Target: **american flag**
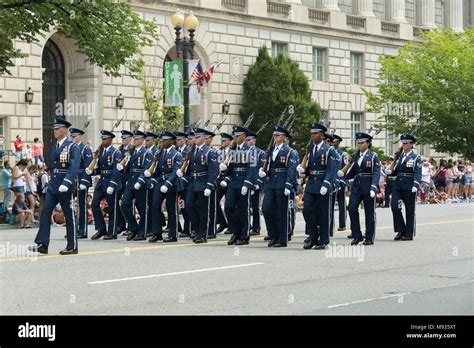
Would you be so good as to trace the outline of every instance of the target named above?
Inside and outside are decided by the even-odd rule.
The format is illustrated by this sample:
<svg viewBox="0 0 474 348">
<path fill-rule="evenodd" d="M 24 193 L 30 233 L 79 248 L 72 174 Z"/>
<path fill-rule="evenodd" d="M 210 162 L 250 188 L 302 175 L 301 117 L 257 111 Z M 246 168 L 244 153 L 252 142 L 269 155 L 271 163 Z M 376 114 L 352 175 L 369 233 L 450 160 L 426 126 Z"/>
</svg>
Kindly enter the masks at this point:
<svg viewBox="0 0 474 348">
<path fill-rule="evenodd" d="M 213 73 L 217 71 L 217 69 L 222 62 L 222 59 L 218 62 L 213 64 L 207 69 L 203 72 L 199 61 L 195 69 L 192 74 L 192 80 L 190 84 L 194 82 L 195 81 L 197 85 L 198 90 L 199 94 L 204 84 L 206 84 L 207 85 L 210 80 Z"/>
</svg>

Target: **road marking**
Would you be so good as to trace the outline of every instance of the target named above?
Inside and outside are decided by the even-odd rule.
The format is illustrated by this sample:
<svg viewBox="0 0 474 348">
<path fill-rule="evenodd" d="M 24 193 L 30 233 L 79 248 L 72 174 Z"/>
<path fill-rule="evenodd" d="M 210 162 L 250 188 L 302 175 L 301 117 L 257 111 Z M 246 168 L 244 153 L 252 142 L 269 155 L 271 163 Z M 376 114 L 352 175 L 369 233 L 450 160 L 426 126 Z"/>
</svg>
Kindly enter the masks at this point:
<svg viewBox="0 0 474 348">
<path fill-rule="evenodd" d="M 410 292 L 400 293 L 383 296 L 356 301 L 345 303 L 328 306 L 326 308 L 330 309 L 335 308 L 352 305 L 352 304 L 356 304 L 370 302 L 378 300 L 396 297 L 428 291 L 442 289 L 456 286 L 468 284 L 474 282 L 474 280 L 470 280 L 470 281 L 460 283 L 452 284 L 444 286 L 426 289 L 423 289 Z"/>
<path fill-rule="evenodd" d="M 88 284 L 94 285 L 96 284 L 100 284 L 117 282 L 135 280 L 163 277 L 178 275 L 197 273 L 229 269 L 247 267 L 265 264 L 261 262 L 258 263 L 242 264 L 238 265 L 226 266 L 210 268 L 193 270 L 169 273 L 141 276 L 122 278 L 106 280 L 88 282 Z"/>
<path fill-rule="evenodd" d="M 144 247 L 127 247 L 116 249 L 107 249 L 91 251 L 81 251 L 75 255 L 69 255 L 65 256 L 57 254 L 53 255 L 43 255 L 0 259 L 0 264 L 10 262 L 32 260 L 40 260 L 62 258 L 69 258 L 88 255 L 110 254 L 117 253 L 126 253 L 124 252 L 155 250 L 173 248 L 188 247 L 192 246 L 197 247 L 203 247 L 209 245 L 218 245 L 227 244 L 227 240 L 218 240 L 214 241 L 209 241 L 205 244 L 184 243 L 178 244 L 161 245 Z M 434 222 L 417 224 L 417 227 L 445 224 L 461 223 L 468 222 L 474 222 L 474 219 L 466 219 L 462 220 L 451 220 Z M 251 240 L 255 241 L 258 240 L 263 240 L 264 236 L 252 236 Z M 385 226 L 377 227 L 378 230 L 385 229 L 393 229 L 393 226 Z M 293 234 L 293 237 L 305 237 L 306 235 L 302 233 Z M 346 233 L 351 231 L 349 230 L 342 231 L 335 231 L 335 233 Z M 365 232 L 365 229 L 360 230 Z"/>
</svg>

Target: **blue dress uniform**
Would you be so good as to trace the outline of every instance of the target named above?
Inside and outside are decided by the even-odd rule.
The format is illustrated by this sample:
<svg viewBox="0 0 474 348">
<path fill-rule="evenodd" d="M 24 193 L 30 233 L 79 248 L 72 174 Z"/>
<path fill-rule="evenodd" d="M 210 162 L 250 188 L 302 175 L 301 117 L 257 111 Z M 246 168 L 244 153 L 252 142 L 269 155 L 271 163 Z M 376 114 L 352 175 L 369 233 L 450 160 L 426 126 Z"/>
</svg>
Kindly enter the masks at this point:
<svg viewBox="0 0 474 348">
<path fill-rule="evenodd" d="M 119 227 L 117 219 L 119 209 L 118 204 L 118 197 L 121 187 L 120 174 L 117 168 L 117 164 L 122 160 L 122 155 L 120 150 L 111 145 L 108 148 L 102 149 L 97 161 L 96 167 L 91 175 L 100 175 L 100 178 L 95 187 L 92 203 L 92 210 L 95 224 L 95 228 L 98 232 L 91 239 L 97 239 L 103 236 L 105 240 L 112 239 L 116 239 L 119 231 Z M 105 197 L 109 211 L 109 215 L 108 228 L 106 226 L 102 210 L 100 204 Z M 116 137 L 113 133 L 102 129 L 101 134 L 101 139 L 112 138 Z"/>
<path fill-rule="evenodd" d="M 92 150 L 89 145 L 81 142 L 75 144 L 79 148 L 80 158 L 80 164 L 77 179 L 76 191 L 75 194 L 77 198 L 79 211 L 78 212 L 77 234 L 79 238 L 87 238 L 88 234 L 87 201 L 87 196 L 88 190 L 92 185 L 92 179 L 85 173 L 85 169 L 89 166 L 93 158 Z M 85 131 L 75 128 L 71 128 L 69 129 L 71 136 L 83 135 Z"/>
<path fill-rule="evenodd" d="M 216 232 L 219 233 L 223 232 L 228 228 L 228 224 L 227 219 L 222 208 L 220 204 L 225 195 L 227 190 L 227 186 L 230 179 L 220 174 L 217 180 L 218 186 L 216 194 L 216 222 L 219 226 Z M 223 163 L 228 154 L 230 150 L 230 147 L 226 149 L 221 149 L 217 151 L 218 157 L 218 164 Z M 226 133 L 220 133 L 221 140 L 233 140 L 232 136 Z M 229 231 L 225 233 L 230 233 Z M 225 182 L 225 184 L 222 183 Z"/>
<path fill-rule="evenodd" d="M 117 193 L 117 198 L 118 206 L 116 210 L 116 217 L 118 229 L 118 233 L 122 232 L 127 230 L 126 225 L 126 221 L 123 214 L 121 204 L 125 186 L 131 173 L 121 173 L 120 178 L 120 188 Z M 130 143 L 125 146 L 122 145 L 118 148 L 123 158 L 133 145 Z M 121 130 L 121 138 L 123 139 L 133 137 L 133 133 L 126 130 Z"/>
<path fill-rule="evenodd" d="M 190 232 L 189 225 L 189 219 L 184 208 L 184 195 L 182 190 L 180 193 L 178 188 L 176 188 L 179 198 L 179 211 L 182 213 L 184 222 L 184 229 L 181 225 L 181 223 L 178 215 L 178 231 L 183 233 L 180 233 L 180 237 L 189 236 Z M 191 148 L 187 145 L 185 145 L 181 148 L 175 148 L 180 153 L 183 160 L 189 152 Z M 187 134 L 182 132 L 176 132 L 175 134 L 177 139 L 180 137 L 185 138 L 187 137 Z M 177 178 L 178 183 L 181 182 L 181 178 Z"/>
<path fill-rule="evenodd" d="M 126 240 L 146 240 L 147 227 L 148 225 L 147 218 L 148 192 L 150 185 L 150 180 L 141 176 L 144 170 L 148 169 L 152 163 L 153 159 L 153 154 L 142 145 L 138 150 L 135 146 L 131 152 L 128 162 L 122 170 L 126 173 L 130 173 L 124 192 L 122 200 L 122 208 L 124 216 L 128 223 L 130 234 Z M 140 131 L 134 131 L 134 138 L 145 137 L 145 133 Z M 133 202 L 135 199 L 135 207 L 137 208 L 140 218 L 139 224 L 137 224 Z"/>
<path fill-rule="evenodd" d="M 151 211 L 153 195 L 154 187 L 154 183 L 155 182 L 151 181 L 148 191 L 147 212 L 147 237 L 152 235 L 152 220 Z M 158 150 L 158 149 L 155 143 L 158 136 L 151 132 L 145 132 L 145 141 L 153 141 L 153 145 L 146 149 L 151 152 L 153 158 Z M 163 224 L 165 222 L 165 218 L 163 213 L 160 208 L 159 213 L 162 217 Z"/>
<path fill-rule="evenodd" d="M 267 180 L 264 187 L 264 196 L 262 208 L 268 235 L 271 239 L 269 246 L 277 245 L 282 246 L 286 246 L 288 241 L 289 213 L 289 194 L 293 187 L 296 176 L 297 159 L 294 151 L 287 145 L 283 143 L 273 149 L 276 156 L 271 152 L 268 159 L 269 163 L 268 168 Z M 288 138 L 290 135 L 288 131 L 282 127 L 276 126 L 273 134 L 286 135 Z M 259 173 L 259 177 L 262 177 L 262 169 Z M 288 195 L 284 194 L 287 189 Z"/>
<path fill-rule="evenodd" d="M 191 221 L 191 225 L 196 229 L 196 237 L 194 241 L 197 243 L 203 243 L 207 241 L 207 235 L 210 218 L 209 214 L 210 208 L 210 196 L 205 196 L 205 190 L 212 191 L 216 189 L 216 180 L 218 173 L 218 167 L 216 153 L 210 149 L 210 147 L 205 144 L 195 147 L 185 173 L 188 181 L 186 189 L 185 207 L 189 215 Z M 207 134 L 206 130 L 197 128 L 195 131 L 195 136 L 201 136 Z"/>
<path fill-rule="evenodd" d="M 336 179 L 338 188 L 335 194 L 335 200 L 338 204 L 339 214 L 339 226 L 338 230 L 342 231 L 346 229 L 347 209 L 346 205 L 345 192 L 347 184 L 344 177 L 338 178 Z M 341 170 L 347 164 L 349 159 L 347 153 L 338 148 L 336 150 L 336 154 L 338 158 L 338 166 L 337 170 Z M 343 139 L 337 135 L 333 134 L 334 141 L 341 142 Z M 334 217 L 333 222 L 334 224 Z"/>
<path fill-rule="evenodd" d="M 289 204 L 289 234 L 288 239 L 290 242 L 293 235 L 296 222 L 296 205 L 295 200 L 298 187 L 297 177 L 295 177 L 293 188 L 291 190 Z M 301 162 L 300 161 L 300 158 L 298 152 L 294 149 L 292 149 L 295 155 L 297 163 Z"/>
<path fill-rule="evenodd" d="M 209 217 L 208 234 L 207 232 L 208 239 L 214 239 L 216 238 L 217 230 L 216 224 L 217 204 L 217 193 L 218 189 L 217 180 L 216 183 L 216 189 L 211 192 L 210 199 L 210 209 L 209 213 L 210 219 Z M 213 153 L 213 158 L 214 156 L 218 162 L 219 152 L 219 151 L 210 146 L 210 149 Z M 207 131 L 209 137 L 214 137 L 215 135 L 212 131 Z"/>
<path fill-rule="evenodd" d="M 331 200 L 337 169 L 337 160 L 334 148 L 323 141 L 321 143 L 312 145 L 308 155 L 308 163 L 303 175 L 308 178 L 305 189 L 303 214 L 309 235 L 309 241 L 304 245 L 304 249 L 310 249 L 314 246 L 318 249 L 324 249 L 330 240 Z M 320 132 L 326 132 L 327 128 L 320 124 L 314 123 L 310 126 L 311 133 Z"/>
<path fill-rule="evenodd" d="M 178 178 L 177 187 L 182 202 L 184 223 L 183 233 L 183 237 L 189 236 L 191 238 L 196 238 L 196 226 L 193 225 L 193 220 L 191 217 L 192 213 L 186 205 L 186 199 L 189 183 L 193 179 L 189 176 L 187 171 L 183 174 L 184 176 Z M 190 155 L 190 161 L 194 153 L 195 147 L 194 145 L 189 147 L 188 152 L 183 157 L 183 162 Z M 188 139 L 194 139 L 195 135 L 194 131 L 190 131 L 186 134 Z M 189 161 L 188 166 L 189 168 Z"/>
<path fill-rule="evenodd" d="M 153 184 L 153 189 L 152 204 L 150 212 L 152 223 L 152 229 L 153 237 L 148 242 L 155 242 L 163 239 L 162 236 L 164 221 L 164 216 L 161 212 L 161 206 L 164 200 L 166 200 L 166 208 L 168 216 L 169 237 L 166 241 L 177 241 L 178 204 L 177 199 L 176 181 L 177 179 L 176 172 L 182 165 L 183 159 L 180 153 L 172 146 L 167 149 L 163 149 L 159 150 L 160 157 L 153 173 L 145 173 L 145 175 L 151 175 L 151 180 Z M 175 134 L 165 131 L 160 136 L 162 140 L 171 139 L 176 139 Z"/>
<path fill-rule="evenodd" d="M 264 181 L 257 175 L 256 179 L 255 184 L 252 189 L 253 193 L 250 198 L 251 218 L 252 216 L 250 229 L 251 229 L 250 235 L 260 235 L 261 226 L 260 221 L 260 192 L 263 192 L 264 188 Z M 262 168 L 265 161 L 266 157 L 265 151 L 255 146 L 251 146 L 250 150 L 255 152 L 257 167 L 256 166 L 257 173 L 261 167 Z M 257 133 L 249 131 L 247 135 L 247 139 L 252 138 L 256 138 L 258 137 Z"/>
<path fill-rule="evenodd" d="M 72 196 L 75 189 L 75 182 L 80 163 L 79 158 L 80 157 L 79 148 L 71 141 L 65 137 L 65 138 L 53 146 L 50 159 L 52 174 L 45 197 L 44 206 L 41 214 L 39 229 L 35 239 L 36 246 L 29 250 L 47 254 L 50 240 L 51 224 L 51 216 L 54 209 L 59 202 L 64 213 L 66 222 L 67 242 L 66 249 L 60 252 L 62 254 L 72 254 L 77 253 L 78 245 L 77 246 L 76 224 L 73 211 L 73 200 Z M 72 125 L 64 119 L 55 119 L 54 124 L 54 128 L 59 128 L 64 127 L 68 128 Z"/>
<path fill-rule="evenodd" d="M 380 168 L 380 161 L 377 154 L 367 149 L 364 154 L 359 154 L 359 158 L 355 160 L 346 175 L 346 180 L 354 179 L 351 189 L 348 208 L 351 224 L 351 232 L 354 239 L 352 244 L 356 244 L 362 240 L 358 209 L 361 202 L 364 203 L 366 234 L 364 245 L 370 245 L 374 243 L 376 223 L 375 202 L 376 198 L 375 195 L 379 190 Z M 364 133 L 356 133 L 356 141 L 372 140 L 371 136 Z M 370 193 L 372 190 L 374 197 L 371 197 Z"/>
<path fill-rule="evenodd" d="M 391 175 L 397 175 L 393 183 L 393 187 L 391 205 L 393 215 L 394 229 L 396 235 L 395 240 L 412 240 L 416 232 L 416 221 L 415 206 L 417 193 L 420 187 L 420 183 L 422 174 L 422 162 L 420 156 L 416 155 L 412 150 L 407 153 L 402 153 Z M 416 139 L 413 135 L 403 134 L 401 138 L 402 143 L 415 143 Z M 405 206 L 406 221 L 404 221 L 402 213 L 402 201 Z"/>
<path fill-rule="evenodd" d="M 232 159 L 229 164 L 225 174 L 228 179 L 225 202 L 225 212 L 232 237 L 228 242 L 229 245 L 235 244 L 240 245 L 248 244 L 249 240 L 249 211 L 251 191 L 256 181 L 257 172 L 256 151 L 250 150 L 250 147 L 245 141 L 239 145 L 235 142 L 235 148 L 233 148 Z M 243 127 L 237 126 L 233 126 L 233 137 L 245 134 L 249 131 Z"/>
</svg>

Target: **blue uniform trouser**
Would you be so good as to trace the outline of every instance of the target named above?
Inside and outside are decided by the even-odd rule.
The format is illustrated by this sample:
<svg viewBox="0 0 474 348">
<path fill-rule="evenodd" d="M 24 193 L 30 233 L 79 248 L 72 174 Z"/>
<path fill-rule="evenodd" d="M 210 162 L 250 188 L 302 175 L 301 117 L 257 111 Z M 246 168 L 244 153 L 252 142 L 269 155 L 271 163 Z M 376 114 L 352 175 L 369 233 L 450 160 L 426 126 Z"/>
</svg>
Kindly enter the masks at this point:
<svg viewBox="0 0 474 348">
<path fill-rule="evenodd" d="M 260 190 L 256 190 L 252 196 L 251 194 L 250 200 L 252 212 L 252 231 L 255 232 L 260 232 L 260 227 L 261 229 L 260 222 L 260 210 L 259 206 L 260 194 Z"/>
<path fill-rule="evenodd" d="M 217 189 L 216 200 L 216 224 L 218 224 L 221 226 L 227 226 L 228 224 L 226 218 L 222 209 L 220 203 L 222 199 L 225 195 L 227 190 L 220 188 Z"/>
<path fill-rule="evenodd" d="M 208 231 L 208 235 L 215 236 L 216 234 L 216 212 L 218 208 L 217 207 L 217 195 L 215 190 L 214 189 L 211 193 L 210 197 L 209 212 L 209 220 Z"/>
<path fill-rule="evenodd" d="M 147 202 L 147 210 L 146 215 L 147 213 L 147 220 L 146 218 L 147 224 L 147 233 L 151 233 L 152 229 L 152 212 L 151 212 L 153 200 L 154 188 L 149 190 L 148 189 Z M 160 214 L 164 221 L 164 216 L 160 209 Z M 154 186 L 156 185 L 155 183 Z"/>
<path fill-rule="evenodd" d="M 351 231 L 354 238 L 361 238 L 362 236 L 360 225 L 358 208 L 361 202 L 365 203 L 364 204 L 365 218 L 366 236 L 366 240 L 369 241 L 374 242 L 375 238 L 375 225 L 376 221 L 375 206 L 375 197 L 371 199 L 370 194 L 360 194 L 351 192 L 348 208 L 351 224 Z"/>
<path fill-rule="evenodd" d="M 78 218 L 77 231 L 78 235 L 82 235 L 87 237 L 88 232 L 87 199 L 88 189 L 84 190 L 79 190 L 78 188 L 77 193 L 78 207 L 79 209 L 78 214 Z"/>
<path fill-rule="evenodd" d="M 392 193 L 391 204 L 391 208 L 393 215 L 394 230 L 396 233 L 400 233 L 405 236 L 413 237 L 416 233 L 416 218 L 415 209 L 416 199 L 417 193 L 412 193 L 411 190 L 399 190 L 393 189 Z M 405 206 L 406 222 L 403 218 L 402 211 L 403 203 Z"/>
<path fill-rule="evenodd" d="M 95 226 L 96 231 L 107 231 L 108 236 L 115 236 L 119 230 L 119 226 L 117 221 L 118 211 L 119 210 L 118 203 L 118 192 L 116 191 L 111 195 L 107 194 L 105 189 L 102 185 L 100 188 L 95 187 L 92 203 L 92 210 L 94 218 Z M 109 215 L 108 227 L 106 227 L 105 221 L 102 209 L 100 205 L 102 200 L 105 198 L 108 205 Z"/>
<path fill-rule="evenodd" d="M 185 205 L 192 227 L 196 229 L 196 233 L 198 238 L 207 239 L 207 235 L 209 222 L 210 218 L 209 214 L 210 208 L 210 197 L 204 196 L 204 192 L 202 191 L 195 192 L 190 190 L 186 191 Z"/>
<path fill-rule="evenodd" d="M 330 214 L 331 198 L 331 194 L 329 193 L 322 195 L 314 193 L 304 192 L 304 202 L 303 215 L 308 229 L 309 235 L 311 240 L 321 245 L 329 244 Z"/>
<path fill-rule="evenodd" d="M 118 230 L 118 231 L 122 231 L 126 229 L 126 222 L 122 211 L 121 202 L 124 193 L 124 189 L 119 189 L 121 190 L 117 190 L 117 203 L 118 205 L 116 211 L 116 222 Z"/>
<path fill-rule="evenodd" d="M 241 240 L 247 239 L 249 236 L 249 216 L 250 190 L 244 197 L 241 193 L 241 189 L 227 187 L 225 203 L 225 214 L 226 214 L 230 231 L 236 237 Z"/>
<path fill-rule="evenodd" d="M 347 215 L 346 210 L 345 189 L 345 187 L 340 187 L 336 194 L 337 201 L 338 205 L 339 215 L 339 228 L 345 228 L 346 226 L 346 221 Z"/>
<path fill-rule="evenodd" d="M 125 218 L 128 223 L 129 228 L 130 232 L 139 234 L 137 236 L 143 237 L 146 235 L 147 231 L 146 231 L 148 223 L 147 221 L 147 214 L 148 190 L 145 189 L 141 190 L 136 190 L 133 188 L 125 188 L 124 194 L 122 200 L 122 208 Z M 140 218 L 139 225 L 136 220 L 135 215 L 134 205 L 137 209 L 139 213 Z M 135 204 L 133 205 L 133 201 L 135 198 Z"/>
<path fill-rule="evenodd" d="M 295 195 L 296 197 L 295 191 L 291 191 L 289 198 L 289 208 L 288 206 L 289 211 L 289 215 L 288 222 L 289 226 L 288 233 L 291 234 L 293 233 L 296 221 L 296 216 L 295 199 Z"/>
<path fill-rule="evenodd" d="M 41 213 L 39 229 L 35 239 L 35 244 L 48 246 L 50 241 L 51 223 L 51 216 L 55 207 L 59 203 L 64 214 L 66 222 L 67 246 L 67 250 L 77 249 L 76 223 L 73 211 L 73 202 L 72 193 L 62 193 L 54 194 L 48 191 L 47 190 L 45 197 L 43 209 Z"/>
<path fill-rule="evenodd" d="M 166 199 L 166 204 L 165 202 L 168 218 L 168 225 L 169 231 L 168 236 L 171 238 L 177 238 L 176 229 L 177 231 L 178 213 L 177 198 L 177 194 L 175 190 L 169 190 L 165 193 L 162 193 L 160 190 L 161 185 L 155 184 L 153 191 L 152 201 L 152 205 L 150 209 L 149 216 L 151 216 L 152 224 L 152 233 L 157 236 L 162 237 L 163 231 L 164 219 L 164 215 L 161 211 L 161 207 L 164 200 Z"/>
<path fill-rule="evenodd" d="M 289 196 L 284 196 L 284 189 L 275 189 L 265 188 L 265 193 L 262 206 L 262 209 L 266 225 L 268 234 L 276 243 L 287 244 L 288 240 L 289 218 Z"/>
<path fill-rule="evenodd" d="M 330 220 L 330 226 L 329 233 L 330 231 L 330 236 L 333 235 L 334 231 L 335 212 L 335 203 L 337 199 L 337 192 L 339 191 L 333 191 L 335 192 L 331 193 L 331 200 L 330 213 L 331 211 Z"/>
</svg>

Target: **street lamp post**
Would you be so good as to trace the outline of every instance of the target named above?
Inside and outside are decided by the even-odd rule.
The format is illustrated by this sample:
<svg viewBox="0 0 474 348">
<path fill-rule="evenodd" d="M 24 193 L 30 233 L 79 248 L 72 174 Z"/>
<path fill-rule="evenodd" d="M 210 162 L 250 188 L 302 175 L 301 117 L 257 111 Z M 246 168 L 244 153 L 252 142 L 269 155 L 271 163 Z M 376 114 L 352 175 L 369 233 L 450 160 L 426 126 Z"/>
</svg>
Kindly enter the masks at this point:
<svg viewBox="0 0 474 348">
<path fill-rule="evenodd" d="M 173 26 L 175 30 L 176 38 L 175 42 L 176 46 L 176 53 L 178 57 L 182 54 L 183 60 L 183 83 L 184 129 L 186 129 L 189 125 L 189 78 L 189 56 L 193 59 L 193 53 L 195 44 L 194 35 L 199 23 L 198 18 L 191 13 L 185 17 L 183 12 L 179 11 L 172 15 L 171 20 Z M 185 30 L 189 31 L 189 39 L 185 35 Z M 181 32 L 183 32 L 183 36 L 181 39 Z"/>
</svg>

